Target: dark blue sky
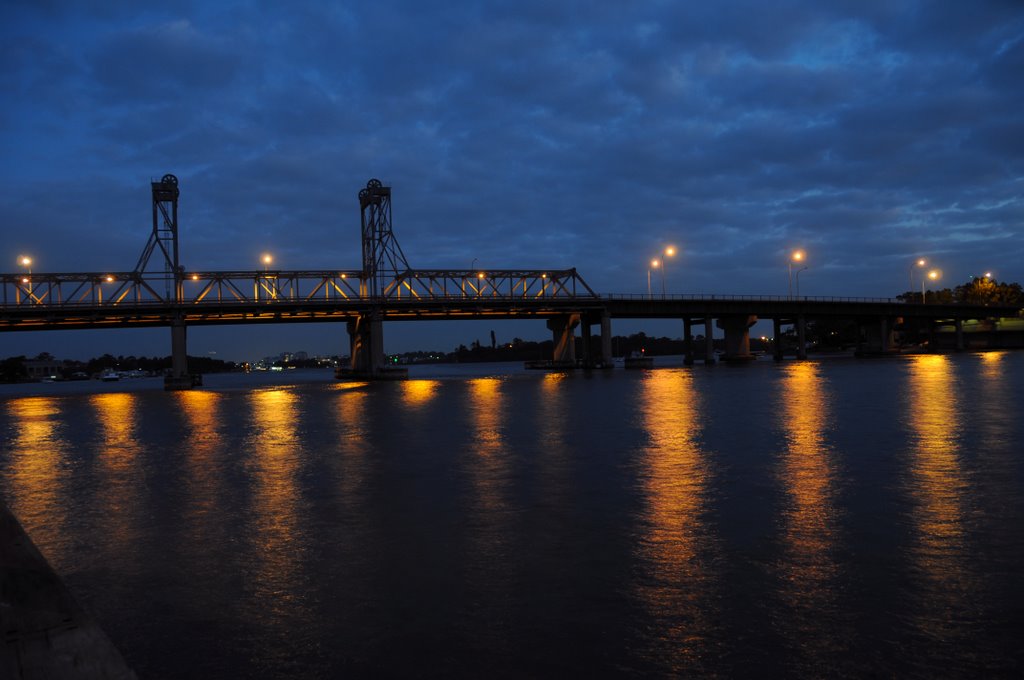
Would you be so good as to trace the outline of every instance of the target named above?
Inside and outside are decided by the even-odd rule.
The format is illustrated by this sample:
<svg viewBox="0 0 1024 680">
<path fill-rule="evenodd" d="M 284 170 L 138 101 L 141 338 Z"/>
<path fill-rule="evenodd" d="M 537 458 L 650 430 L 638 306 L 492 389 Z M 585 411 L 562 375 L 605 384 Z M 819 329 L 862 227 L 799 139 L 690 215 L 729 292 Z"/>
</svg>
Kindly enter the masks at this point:
<svg viewBox="0 0 1024 680">
<path fill-rule="evenodd" d="M 359 267 L 358 191 L 371 176 L 393 186 L 394 230 L 413 268 L 576 268 L 598 292 L 645 292 L 648 261 L 670 243 L 681 249 L 668 270 L 667 287 L 673 293 L 786 294 L 788 253 L 798 246 L 809 253 L 800 291 L 809 295 L 888 296 L 908 290 L 911 261 L 926 256 L 951 286 L 989 270 L 1000 280 L 1024 281 L 1024 6 L 1019 2 L 618 2 L 369 2 L 7 2 L 0 9 L 0 152 L 0 227 L 5 271 L 17 271 L 16 256 L 31 253 L 37 272 L 131 270 L 151 230 L 149 181 L 171 171 L 180 178 L 182 262 L 191 269 L 252 269 L 261 251 L 273 252 L 281 269 Z M 286 350 L 341 352 L 347 344 L 341 327 L 305 326 L 268 330 L 194 329 L 189 352 L 245 359 Z M 0 334 L 0 355 L 43 351 L 74 358 L 99 353 L 168 354 L 168 331 Z M 543 323 L 386 325 L 386 350 L 449 349 L 498 330 L 499 339 L 547 337 Z M 649 330 L 679 336 L 680 327 L 651 324 Z"/>
</svg>

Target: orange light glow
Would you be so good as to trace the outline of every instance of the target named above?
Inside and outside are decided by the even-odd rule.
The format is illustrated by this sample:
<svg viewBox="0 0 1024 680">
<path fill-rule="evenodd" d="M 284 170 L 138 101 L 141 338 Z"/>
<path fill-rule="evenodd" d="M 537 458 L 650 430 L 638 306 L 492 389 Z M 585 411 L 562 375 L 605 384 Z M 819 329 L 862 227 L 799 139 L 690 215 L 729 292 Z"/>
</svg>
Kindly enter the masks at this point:
<svg viewBox="0 0 1024 680">
<path fill-rule="evenodd" d="M 792 260 L 795 262 L 800 262 L 804 260 L 806 255 L 804 251 L 800 250 L 797 250 L 792 253 Z"/>
</svg>

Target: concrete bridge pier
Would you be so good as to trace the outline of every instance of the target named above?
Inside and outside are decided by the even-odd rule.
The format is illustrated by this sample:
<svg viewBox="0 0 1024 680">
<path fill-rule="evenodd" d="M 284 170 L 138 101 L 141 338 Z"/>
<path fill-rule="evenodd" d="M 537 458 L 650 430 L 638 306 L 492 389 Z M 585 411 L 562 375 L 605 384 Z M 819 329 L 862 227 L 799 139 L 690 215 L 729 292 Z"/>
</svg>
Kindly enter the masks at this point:
<svg viewBox="0 0 1024 680">
<path fill-rule="evenodd" d="M 887 316 L 859 321 L 860 331 L 860 341 L 857 351 L 858 355 L 871 355 L 886 354 L 897 352 L 894 325 Z"/>
<path fill-rule="evenodd" d="M 692 320 L 688 317 L 683 317 L 683 324 L 684 365 L 691 367 L 694 363 L 692 333 Z"/>
<path fill-rule="evenodd" d="M 717 326 L 725 331 L 725 351 L 724 360 L 729 362 L 753 360 L 754 356 L 750 353 L 749 340 L 749 328 L 757 322 L 757 317 L 753 315 L 743 315 L 739 316 L 726 316 L 718 319 Z"/>
<path fill-rule="evenodd" d="M 955 347 L 956 351 L 962 351 L 965 349 L 963 328 L 963 320 L 958 318 L 955 321 Z"/>
<path fill-rule="evenodd" d="M 798 315 L 796 320 L 797 340 L 797 359 L 807 359 L 806 334 L 806 318 L 802 315 Z"/>
<path fill-rule="evenodd" d="M 601 360 L 604 367 L 612 368 L 614 365 L 612 341 L 611 318 L 607 311 L 601 315 L 600 321 L 601 333 Z"/>
<path fill-rule="evenodd" d="M 338 379 L 361 380 L 373 380 L 402 379 L 407 377 L 407 369 L 387 366 L 383 350 L 383 319 L 379 309 L 359 315 L 356 319 L 347 322 L 350 345 L 350 363 L 348 367 L 339 367 L 335 374 Z"/>
<path fill-rule="evenodd" d="M 611 319 L 607 313 L 583 315 L 581 319 L 582 349 L 583 353 L 582 364 L 584 368 L 613 368 L 613 363 L 611 337 Z M 592 347 L 591 325 L 600 324 L 600 346 L 596 357 Z"/>
<path fill-rule="evenodd" d="M 575 366 L 576 362 L 575 349 L 575 327 L 580 324 L 581 318 L 579 313 L 555 316 L 547 320 L 547 327 L 552 331 L 553 341 L 553 364 L 557 366 Z"/>
<path fill-rule="evenodd" d="M 714 343 L 713 334 L 713 327 L 712 318 L 709 316 L 704 318 L 704 322 L 705 330 L 704 334 L 705 340 L 705 350 L 704 361 L 705 365 L 711 365 L 715 363 Z"/>
<path fill-rule="evenodd" d="M 164 377 L 164 389 L 169 391 L 188 390 L 195 386 L 201 385 L 201 375 L 191 375 L 188 370 L 187 347 L 187 327 L 183 320 L 179 318 L 172 322 L 171 329 L 171 374 Z"/>
</svg>

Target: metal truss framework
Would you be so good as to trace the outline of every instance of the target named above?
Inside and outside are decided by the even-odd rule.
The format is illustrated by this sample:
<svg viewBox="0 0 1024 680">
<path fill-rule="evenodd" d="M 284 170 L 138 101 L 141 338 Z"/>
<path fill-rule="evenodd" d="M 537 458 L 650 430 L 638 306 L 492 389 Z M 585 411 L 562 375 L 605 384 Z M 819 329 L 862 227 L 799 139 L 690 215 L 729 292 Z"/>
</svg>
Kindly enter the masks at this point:
<svg viewBox="0 0 1024 680">
<path fill-rule="evenodd" d="M 289 317 L 330 318 L 374 307 L 391 317 L 450 317 L 486 314 L 545 315 L 565 301 L 592 301 L 600 299 L 575 270 L 419 270 L 410 268 L 391 227 L 391 190 L 374 178 L 359 193 L 362 228 L 362 270 L 243 271 L 188 271 L 179 264 L 178 229 L 178 179 L 169 173 L 151 184 L 153 229 L 133 272 L 0 274 L 0 330 L 71 326 L 78 327 L 132 322 L 156 323 L 174 319 L 215 323 L 259 316 L 263 307 L 277 316 L 287 304 Z"/>
<path fill-rule="evenodd" d="M 485 273 L 462 270 L 410 270 L 398 275 L 376 296 L 362 294 L 360 271 L 270 271 L 184 272 L 176 288 L 178 294 L 161 291 L 162 277 L 152 278 L 140 272 L 18 275 L 0 274 L 3 309 L 46 306 L 55 309 L 81 307 L 141 307 L 178 304 L 186 307 L 230 303 L 252 304 L 281 302 L 308 303 L 345 301 L 373 303 L 408 301 L 442 302 L 446 301 L 494 299 L 511 301 L 593 299 L 598 297 L 573 269 L 548 271 L 502 270 Z"/>
</svg>

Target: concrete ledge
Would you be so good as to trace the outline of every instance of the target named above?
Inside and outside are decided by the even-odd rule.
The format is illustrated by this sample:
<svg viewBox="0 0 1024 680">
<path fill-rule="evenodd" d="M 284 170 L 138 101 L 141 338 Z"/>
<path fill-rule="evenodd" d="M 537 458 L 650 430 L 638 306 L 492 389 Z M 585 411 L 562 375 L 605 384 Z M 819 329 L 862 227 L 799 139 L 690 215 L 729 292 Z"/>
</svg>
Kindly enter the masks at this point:
<svg viewBox="0 0 1024 680">
<path fill-rule="evenodd" d="M 0 649 L 0 678 L 13 680 L 74 679 L 134 680 L 136 675 L 126 664 L 121 655 L 94 621 L 78 604 L 6 506 L 0 500 L 0 629 L 4 637 Z"/>
</svg>

